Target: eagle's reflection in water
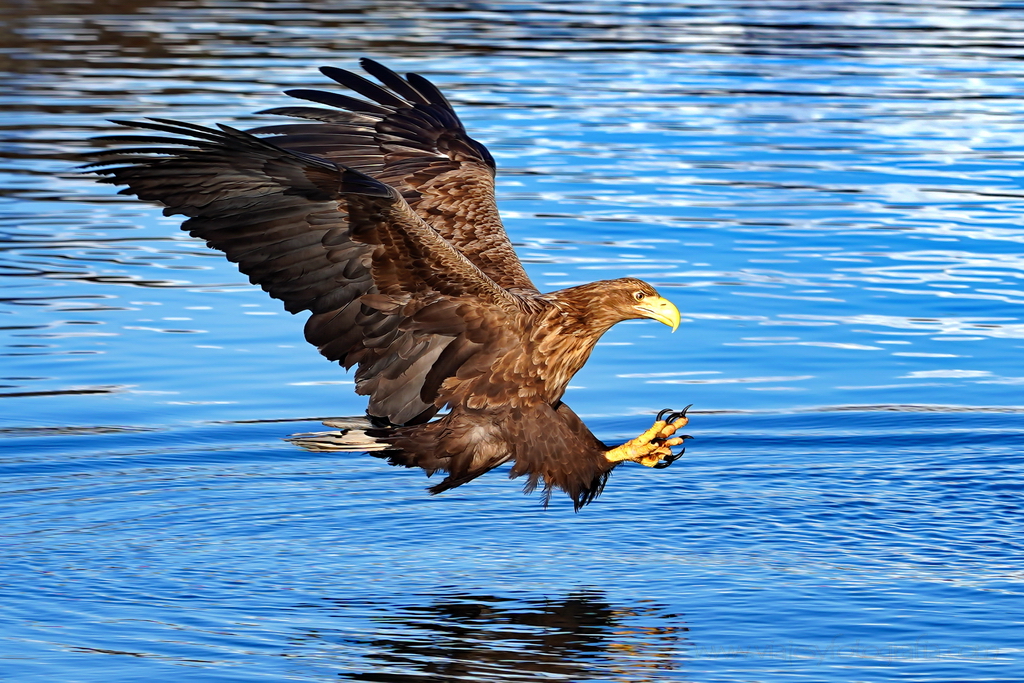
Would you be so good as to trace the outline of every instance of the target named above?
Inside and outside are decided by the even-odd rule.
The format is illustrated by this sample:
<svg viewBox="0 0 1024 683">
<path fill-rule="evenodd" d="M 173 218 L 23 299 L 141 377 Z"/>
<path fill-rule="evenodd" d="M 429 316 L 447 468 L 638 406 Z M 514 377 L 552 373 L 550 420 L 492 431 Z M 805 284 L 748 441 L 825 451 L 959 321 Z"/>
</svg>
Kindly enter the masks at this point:
<svg viewBox="0 0 1024 683">
<path fill-rule="evenodd" d="M 470 681 L 601 680 L 637 682 L 667 680 L 679 681 L 679 667 L 688 646 L 687 628 L 681 616 L 667 613 L 653 602 L 627 608 L 613 606 L 601 592 L 580 591 L 555 599 L 532 598 L 526 599 L 452 593 L 417 606 L 395 607 L 332 600 L 339 617 L 357 617 L 363 633 L 354 633 L 352 629 L 307 633 L 307 638 L 318 640 L 321 653 L 327 644 L 340 649 L 335 653 L 346 662 L 339 676 L 346 680 L 400 683 L 407 681 Z"/>
</svg>

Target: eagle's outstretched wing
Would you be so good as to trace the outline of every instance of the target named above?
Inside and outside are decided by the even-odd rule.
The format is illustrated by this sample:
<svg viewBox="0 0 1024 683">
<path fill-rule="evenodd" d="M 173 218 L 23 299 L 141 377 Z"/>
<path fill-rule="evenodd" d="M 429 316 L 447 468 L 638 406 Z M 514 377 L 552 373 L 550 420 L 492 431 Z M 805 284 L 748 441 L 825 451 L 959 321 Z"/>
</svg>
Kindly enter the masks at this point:
<svg viewBox="0 0 1024 683">
<path fill-rule="evenodd" d="M 158 118 L 149 122 L 118 122 L 125 126 L 172 134 L 117 136 L 109 139 L 132 147 L 102 152 L 92 170 L 106 176 L 105 182 L 129 186 L 121 192 L 164 203 L 165 213 L 189 216 L 182 228 L 219 250 L 290 312 L 311 311 L 305 335 L 327 357 L 349 367 L 356 365 L 357 392 L 370 396 L 369 414 L 399 425 L 425 422 L 440 409 L 435 403 L 442 381 L 456 372 L 471 373 L 473 365 L 484 369 L 506 345 L 490 337 L 513 330 L 524 302 L 504 289 L 420 218 L 395 188 L 357 171 L 300 151 L 286 150 L 247 133 L 223 126 L 218 130 Z"/>
<path fill-rule="evenodd" d="M 311 120 L 317 123 L 297 123 L 259 127 L 248 132 L 274 136 L 269 139 L 277 146 L 317 156 L 366 173 L 398 189 L 415 212 L 502 288 L 532 293 L 537 291 L 525 272 L 503 228 L 495 202 L 494 161 L 485 146 L 469 137 L 447 98 L 430 82 L 416 73 L 402 77 L 374 60 L 363 58 L 360 63 L 365 70 L 380 81 L 381 86 L 352 72 L 332 67 L 322 67 L 320 72 L 370 101 L 362 100 L 338 93 L 303 89 L 286 91 L 294 97 L 336 108 L 332 110 L 302 106 L 275 108 L 264 112 Z"/>
</svg>

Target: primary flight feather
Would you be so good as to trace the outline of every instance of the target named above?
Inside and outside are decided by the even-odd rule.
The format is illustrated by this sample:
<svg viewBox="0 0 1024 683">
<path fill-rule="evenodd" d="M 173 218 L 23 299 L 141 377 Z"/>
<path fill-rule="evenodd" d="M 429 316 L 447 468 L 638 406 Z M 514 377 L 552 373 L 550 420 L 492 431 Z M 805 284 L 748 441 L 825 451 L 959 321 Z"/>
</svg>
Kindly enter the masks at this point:
<svg viewBox="0 0 1024 683">
<path fill-rule="evenodd" d="M 165 204 L 165 213 L 188 216 L 182 228 L 221 252 L 290 312 L 310 311 L 304 335 L 327 358 L 355 370 L 356 392 L 369 397 L 370 435 L 387 448 L 382 453 L 394 464 L 447 473 L 433 494 L 459 485 L 512 460 L 511 476 L 527 476 L 526 490 L 562 488 L 580 509 L 602 491 L 610 471 L 624 460 L 662 468 L 679 457 L 671 450 L 684 439 L 673 434 L 688 421 L 684 412 L 660 415 L 649 431 L 614 449 L 599 441 L 561 399 L 570 379 L 583 366 L 599 338 L 616 322 L 647 317 L 677 328 L 680 312 L 645 282 L 631 278 L 603 281 L 541 294 L 527 276 L 503 228 L 495 203 L 493 158 L 483 145 L 469 137 L 450 103 L 436 87 L 416 73 L 402 77 L 370 58 L 360 63 L 380 84 L 339 68 L 324 67 L 322 73 L 366 99 L 326 91 L 292 90 L 290 96 L 331 107 L 290 106 L 267 111 L 305 120 L 243 132 L 223 125 L 216 129 L 163 119 L 116 123 L 148 133 L 107 138 L 130 147 L 101 151 L 91 169 L 140 198 Z"/>
</svg>

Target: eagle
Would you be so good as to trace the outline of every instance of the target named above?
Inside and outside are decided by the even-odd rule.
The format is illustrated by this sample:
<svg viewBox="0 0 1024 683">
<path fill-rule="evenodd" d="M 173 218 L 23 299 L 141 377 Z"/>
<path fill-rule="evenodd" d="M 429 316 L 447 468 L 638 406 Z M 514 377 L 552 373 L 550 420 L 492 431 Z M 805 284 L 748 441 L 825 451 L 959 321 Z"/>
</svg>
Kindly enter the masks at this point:
<svg viewBox="0 0 1024 683">
<path fill-rule="evenodd" d="M 571 377 L 583 367 L 600 337 L 619 321 L 648 318 L 677 329 L 681 313 L 649 284 L 634 277 L 600 281 L 542 294 L 530 280 L 501 223 L 495 200 L 495 161 L 484 145 L 468 136 L 450 101 L 429 81 L 416 73 L 400 75 L 368 57 L 359 63 L 377 82 L 340 68 L 322 67 L 321 73 L 356 95 L 309 89 L 286 90 L 288 96 L 323 106 L 287 106 L 259 112 L 290 117 L 290 122 L 243 131 L 223 124 L 213 128 L 167 119 L 113 122 L 136 132 L 102 138 L 117 146 L 97 152 L 86 167 L 127 194 L 164 204 L 164 214 L 186 216 L 182 228 L 220 252 L 292 314 L 309 311 L 303 334 L 326 358 L 354 371 L 356 394 L 368 396 L 369 435 L 390 463 L 446 475 L 428 491 L 435 494 L 459 486 L 505 463 L 511 463 L 510 478 L 524 476 L 527 494 L 541 485 L 545 506 L 554 488 L 566 492 L 577 511 L 601 493 L 613 468 L 626 461 L 663 469 L 677 459 L 685 436 L 675 435 L 688 422 L 686 411 L 663 410 L 648 430 L 615 448 L 600 441 L 562 400 Z"/>
</svg>

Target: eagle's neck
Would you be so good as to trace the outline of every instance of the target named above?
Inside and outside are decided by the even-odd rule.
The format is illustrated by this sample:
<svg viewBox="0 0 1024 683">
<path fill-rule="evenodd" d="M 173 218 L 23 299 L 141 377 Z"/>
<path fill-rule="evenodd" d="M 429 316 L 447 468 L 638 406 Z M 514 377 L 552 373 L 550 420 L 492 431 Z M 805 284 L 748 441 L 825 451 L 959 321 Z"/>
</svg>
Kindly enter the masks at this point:
<svg viewBox="0 0 1024 683">
<path fill-rule="evenodd" d="M 552 404 L 560 400 L 570 380 L 585 364 L 601 336 L 615 324 L 628 318 L 605 304 L 599 282 L 543 295 L 544 300 L 552 304 L 539 317 L 531 336 L 534 359 L 543 377 L 545 388 L 545 399 Z"/>
<path fill-rule="evenodd" d="M 630 313 L 624 313 L 621 308 L 612 304 L 610 300 L 613 296 L 613 292 L 609 291 L 617 281 L 599 281 L 542 295 L 542 299 L 551 304 L 551 308 L 544 313 L 549 324 L 560 329 L 562 334 L 580 339 L 590 339 L 592 345 L 615 324 L 636 316 Z"/>
</svg>

